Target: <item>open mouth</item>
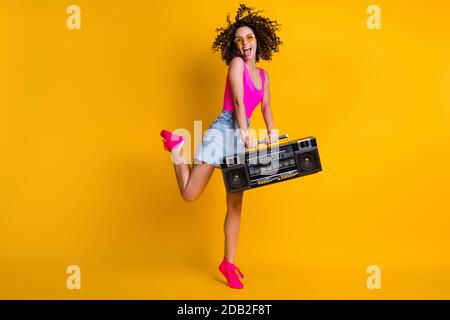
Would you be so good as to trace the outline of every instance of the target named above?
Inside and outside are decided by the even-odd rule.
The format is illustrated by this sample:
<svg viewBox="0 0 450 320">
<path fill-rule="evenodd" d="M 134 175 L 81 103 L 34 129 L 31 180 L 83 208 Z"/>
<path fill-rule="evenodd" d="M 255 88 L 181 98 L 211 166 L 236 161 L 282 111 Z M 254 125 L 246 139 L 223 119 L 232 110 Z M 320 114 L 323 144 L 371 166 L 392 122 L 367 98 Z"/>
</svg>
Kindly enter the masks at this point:
<svg viewBox="0 0 450 320">
<path fill-rule="evenodd" d="M 249 55 L 251 52 L 251 47 L 247 48 L 243 50 L 244 55 Z"/>
</svg>

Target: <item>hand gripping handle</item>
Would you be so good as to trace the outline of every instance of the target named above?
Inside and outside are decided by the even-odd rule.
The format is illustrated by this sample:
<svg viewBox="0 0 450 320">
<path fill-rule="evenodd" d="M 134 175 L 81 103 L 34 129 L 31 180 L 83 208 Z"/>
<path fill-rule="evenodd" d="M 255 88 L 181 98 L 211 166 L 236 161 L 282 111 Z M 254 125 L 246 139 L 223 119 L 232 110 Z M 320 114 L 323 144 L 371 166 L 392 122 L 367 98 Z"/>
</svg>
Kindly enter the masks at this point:
<svg viewBox="0 0 450 320">
<path fill-rule="evenodd" d="M 289 134 L 278 135 L 278 140 L 285 139 L 285 138 L 288 139 L 288 140 L 290 144 L 290 139 L 288 135 Z M 257 147 L 261 144 L 265 144 L 266 140 L 264 139 L 257 141 Z M 246 147 L 247 151 L 249 148 Z"/>
</svg>

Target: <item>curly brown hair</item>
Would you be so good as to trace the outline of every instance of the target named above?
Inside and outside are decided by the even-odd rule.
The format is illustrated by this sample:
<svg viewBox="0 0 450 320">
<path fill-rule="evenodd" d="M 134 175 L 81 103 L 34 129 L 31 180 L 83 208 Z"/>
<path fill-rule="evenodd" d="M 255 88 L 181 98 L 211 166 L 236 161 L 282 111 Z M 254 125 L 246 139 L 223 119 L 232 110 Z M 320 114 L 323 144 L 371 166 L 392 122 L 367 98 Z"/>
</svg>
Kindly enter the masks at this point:
<svg viewBox="0 0 450 320">
<path fill-rule="evenodd" d="M 228 65 L 235 56 L 239 56 L 239 52 L 234 41 L 235 33 L 237 29 L 243 26 L 246 26 L 252 29 L 255 35 L 257 42 L 257 49 L 255 59 L 257 63 L 261 58 L 264 60 L 271 60 L 273 53 L 279 51 L 279 47 L 282 43 L 282 42 L 276 33 L 280 28 L 281 25 L 276 21 L 263 16 L 259 14 L 262 10 L 255 11 L 253 7 L 248 7 L 244 4 L 240 4 L 236 14 L 235 21 L 231 23 L 230 14 L 227 15 L 227 26 L 225 27 L 217 28 L 215 31 L 219 33 L 215 39 L 212 46 L 213 52 L 220 51 L 222 59 Z"/>
</svg>

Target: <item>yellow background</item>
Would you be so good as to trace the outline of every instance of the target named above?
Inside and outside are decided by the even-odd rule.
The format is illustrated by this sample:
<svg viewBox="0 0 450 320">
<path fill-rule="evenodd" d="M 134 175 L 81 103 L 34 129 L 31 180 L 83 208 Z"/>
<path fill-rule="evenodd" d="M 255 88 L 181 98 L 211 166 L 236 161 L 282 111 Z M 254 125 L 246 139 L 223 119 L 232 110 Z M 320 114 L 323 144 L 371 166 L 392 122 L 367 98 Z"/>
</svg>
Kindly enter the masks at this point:
<svg viewBox="0 0 450 320">
<path fill-rule="evenodd" d="M 223 223 L 226 207 L 222 175 L 217 169 L 200 200 L 187 204 L 179 195 L 169 154 L 161 150 L 160 129 L 193 128 L 194 120 L 203 120 L 206 128 L 221 110 L 227 68 L 218 55 L 210 51 L 216 28 L 225 25 L 226 14 L 236 12 L 238 1 L 3 1 L 0 12 L 0 107 L 1 160 L 0 181 L 0 298 L 15 298 L 260 299 L 389 299 L 450 298 L 450 206 L 449 202 L 450 122 L 450 6 L 448 1 L 246 1 L 283 25 L 279 35 L 285 43 L 271 61 L 259 63 L 271 76 L 272 105 L 276 127 L 294 138 L 316 135 L 323 167 L 321 173 L 245 192 L 237 264 L 246 276 L 244 291 L 229 290 L 216 269 L 223 255 Z M 381 6 L 382 30 L 368 30 L 366 8 L 373 3 Z M 381 269 L 381 290 L 366 289 L 366 267 L 377 264 Z M 73 3 L 81 7 L 81 30 L 66 29 L 67 7 Z M 67 265 L 81 266 L 81 290 L 66 289 Z M 265 128 L 258 106 L 251 121 L 254 128 Z"/>
</svg>

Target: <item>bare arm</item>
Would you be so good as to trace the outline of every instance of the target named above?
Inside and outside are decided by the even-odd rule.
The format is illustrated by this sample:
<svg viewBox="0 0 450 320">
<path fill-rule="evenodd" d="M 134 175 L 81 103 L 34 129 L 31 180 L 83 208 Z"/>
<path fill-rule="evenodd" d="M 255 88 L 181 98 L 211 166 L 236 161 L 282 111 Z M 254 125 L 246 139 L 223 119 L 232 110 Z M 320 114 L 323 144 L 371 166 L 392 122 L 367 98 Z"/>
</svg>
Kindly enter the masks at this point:
<svg viewBox="0 0 450 320">
<path fill-rule="evenodd" d="M 276 141 L 278 137 L 278 130 L 275 130 L 271 105 L 270 90 L 270 83 L 268 73 L 264 71 L 265 75 L 264 96 L 261 103 L 261 109 L 262 113 L 266 126 L 268 134 L 266 141 L 267 143 L 271 143 Z"/>
</svg>

